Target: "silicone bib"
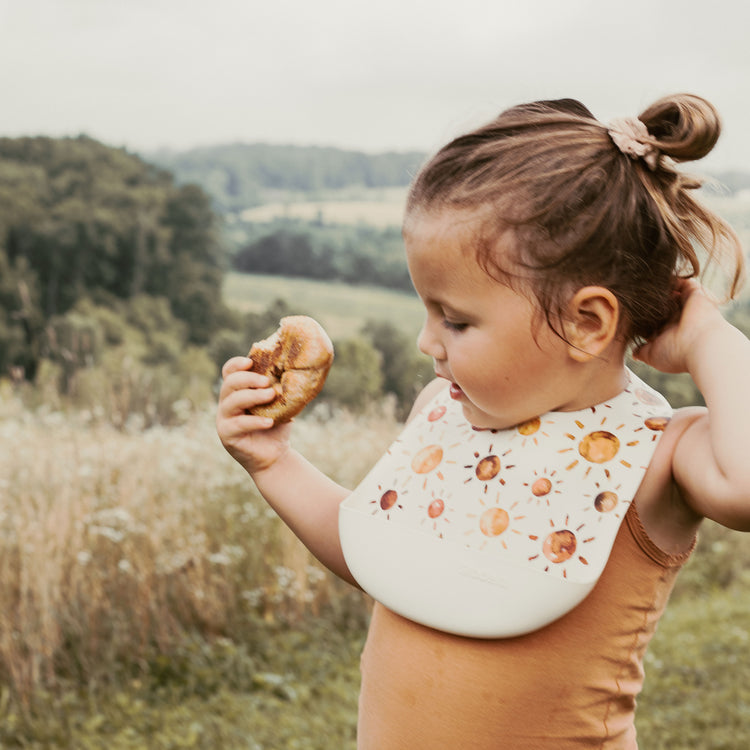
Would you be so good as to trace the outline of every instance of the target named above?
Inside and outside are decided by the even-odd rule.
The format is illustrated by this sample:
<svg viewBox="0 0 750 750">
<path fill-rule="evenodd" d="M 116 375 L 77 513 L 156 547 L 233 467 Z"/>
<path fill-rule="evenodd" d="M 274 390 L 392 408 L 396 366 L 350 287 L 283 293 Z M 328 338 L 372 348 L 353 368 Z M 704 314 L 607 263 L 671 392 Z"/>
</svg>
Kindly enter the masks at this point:
<svg viewBox="0 0 750 750">
<path fill-rule="evenodd" d="M 399 614 L 430 627 L 462 635 L 489 638 L 516 636 L 543 627 L 571 610 L 591 591 L 604 569 L 620 525 L 672 412 L 664 398 L 631 373 L 628 387 L 615 398 L 578 412 L 551 412 L 507 430 L 477 430 L 465 420 L 461 406 L 450 398 L 447 387 L 411 421 L 355 491 L 341 504 L 339 516 L 341 542 L 349 569 L 365 592 Z"/>
</svg>

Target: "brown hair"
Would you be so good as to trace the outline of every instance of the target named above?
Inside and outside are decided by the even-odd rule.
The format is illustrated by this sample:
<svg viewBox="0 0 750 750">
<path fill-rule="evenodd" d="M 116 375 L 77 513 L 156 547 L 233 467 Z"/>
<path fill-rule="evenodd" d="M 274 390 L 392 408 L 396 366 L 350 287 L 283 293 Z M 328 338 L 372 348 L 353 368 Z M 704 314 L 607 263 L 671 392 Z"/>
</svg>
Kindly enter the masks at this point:
<svg viewBox="0 0 750 750">
<path fill-rule="evenodd" d="M 714 107 L 701 97 L 685 94 L 662 98 L 639 115 L 659 156 L 653 170 L 644 160 L 627 156 L 617 147 L 607 131 L 580 102 L 569 99 L 536 102 L 512 107 L 488 124 L 447 144 L 424 166 L 411 187 L 405 215 L 448 208 L 476 211 L 480 222 L 472 242 L 481 266 L 493 277 L 511 283 L 517 276 L 496 252 L 499 236 L 512 239 L 513 261 L 531 275 L 531 288 L 550 325 L 557 331 L 566 299 L 573 286 L 602 285 L 614 292 L 622 308 L 622 334 L 628 339 L 647 340 L 677 313 L 673 291 L 678 277 L 696 277 L 702 268 L 696 246 L 704 248 L 709 260 L 728 257 L 730 268 L 729 297 L 736 294 L 744 271 L 741 243 L 729 225 L 690 195 L 702 182 L 677 170 L 675 163 L 698 159 L 710 152 L 720 133 L 720 120 Z"/>
</svg>

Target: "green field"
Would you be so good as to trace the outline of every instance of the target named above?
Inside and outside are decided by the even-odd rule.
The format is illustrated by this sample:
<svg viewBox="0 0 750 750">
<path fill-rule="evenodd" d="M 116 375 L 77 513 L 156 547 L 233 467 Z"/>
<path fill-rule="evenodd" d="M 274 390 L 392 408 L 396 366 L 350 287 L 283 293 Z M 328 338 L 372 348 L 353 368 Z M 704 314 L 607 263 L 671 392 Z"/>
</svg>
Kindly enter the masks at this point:
<svg viewBox="0 0 750 750">
<path fill-rule="evenodd" d="M 423 322 L 423 308 L 417 296 L 378 287 L 358 286 L 284 277 L 228 273 L 224 283 L 224 298 L 230 306 L 243 312 L 263 313 L 276 299 L 283 299 L 299 313 L 313 316 L 327 329 L 332 338 L 339 339 L 354 337 L 366 321 L 372 319 L 388 321 L 415 339 Z"/>
<path fill-rule="evenodd" d="M 316 201 L 307 196 L 303 199 L 294 196 L 241 211 L 240 218 L 247 222 L 270 222 L 276 219 L 299 219 L 305 221 L 323 221 L 328 223 L 350 225 L 363 224 L 376 227 L 401 226 L 407 194 L 407 188 L 384 188 L 363 190 L 357 194 L 349 188 L 338 191 L 329 191 L 327 196 Z"/>
</svg>

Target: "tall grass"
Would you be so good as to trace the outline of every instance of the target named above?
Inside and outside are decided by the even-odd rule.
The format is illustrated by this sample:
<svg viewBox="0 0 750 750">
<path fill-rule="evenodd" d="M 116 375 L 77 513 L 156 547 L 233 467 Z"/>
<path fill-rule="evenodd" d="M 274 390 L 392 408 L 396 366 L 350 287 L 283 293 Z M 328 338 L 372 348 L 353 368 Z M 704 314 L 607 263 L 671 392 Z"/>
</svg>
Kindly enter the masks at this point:
<svg viewBox="0 0 750 750">
<path fill-rule="evenodd" d="M 80 684 L 101 683 L 137 672 L 159 655 L 171 655 L 189 635 L 246 639 L 254 621 L 292 620 L 304 613 L 332 607 L 365 611 L 362 597 L 328 576 L 281 524 L 253 490 L 248 478 L 223 450 L 215 433 L 212 408 L 197 414 L 180 428 L 153 427 L 143 430 L 117 428 L 84 412 L 30 411 L 6 392 L 0 403 L 0 608 L 0 677 L 22 701 L 30 701 L 35 691 L 71 679 Z M 296 438 L 300 448 L 341 481 L 353 485 L 396 432 L 395 418 L 387 413 L 358 418 L 342 414 L 333 419 L 319 419 L 313 414 L 299 421 Z"/>
<path fill-rule="evenodd" d="M 250 480 L 223 450 L 215 434 L 213 406 L 195 412 L 181 426 L 145 428 L 139 419 L 113 422 L 97 411 L 64 410 L 61 404 L 31 409 L 13 392 L 0 384 L 0 703 L 0 745 L 42 748 L 81 747 L 293 747 L 305 750 L 352 747 L 356 716 L 357 662 L 370 605 L 363 596 L 323 571 L 253 490 Z M 707 523 L 697 552 L 684 570 L 648 656 L 646 688 L 639 714 L 639 728 L 648 748 L 747 748 L 750 604 L 747 595 L 750 546 L 746 537 Z M 345 485 L 355 485 L 398 431 L 398 424 L 386 404 L 362 417 L 315 408 L 296 421 L 295 443 L 312 461 Z M 690 744 L 679 740 L 689 730 Z"/>
</svg>

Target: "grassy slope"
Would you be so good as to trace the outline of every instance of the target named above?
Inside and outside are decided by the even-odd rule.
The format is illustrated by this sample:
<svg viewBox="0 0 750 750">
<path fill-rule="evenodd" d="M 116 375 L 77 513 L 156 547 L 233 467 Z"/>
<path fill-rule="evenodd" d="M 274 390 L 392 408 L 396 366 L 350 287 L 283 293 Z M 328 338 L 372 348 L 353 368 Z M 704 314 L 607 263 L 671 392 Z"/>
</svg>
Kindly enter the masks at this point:
<svg viewBox="0 0 750 750">
<path fill-rule="evenodd" d="M 244 312 L 262 312 L 275 300 L 281 298 L 298 309 L 300 313 L 310 314 L 318 319 L 334 339 L 354 337 L 367 319 L 387 320 L 411 336 L 416 337 L 422 322 L 422 307 L 417 296 L 378 287 L 359 286 L 284 277 L 231 273 L 226 276 L 224 287 L 224 296 L 229 305 Z"/>
<path fill-rule="evenodd" d="M 322 622 L 311 621 L 299 630 L 268 628 L 265 654 L 249 656 L 225 644 L 190 656 L 181 674 L 160 685 L 137 681 L 93 698 L 70 692 L 18 732 L 9 731 L 7 715 L 0 736 L 0 747 L 16 746 L 20 738 L 26 748 L 95 748 L 103 750 L 180 747 L 267 750 L 354 750 L 359 656 L 363 632 L 341 633 Z M 639 702 L 637 726 L 642 750 L 746 750 L 750 745 L 750 699 L 748 655 L 750 600 L 738 590 L 719 592 L 698 600 L 685 597 L 671 604 L 648 654 L 646 688 Z"/>
</svg>

